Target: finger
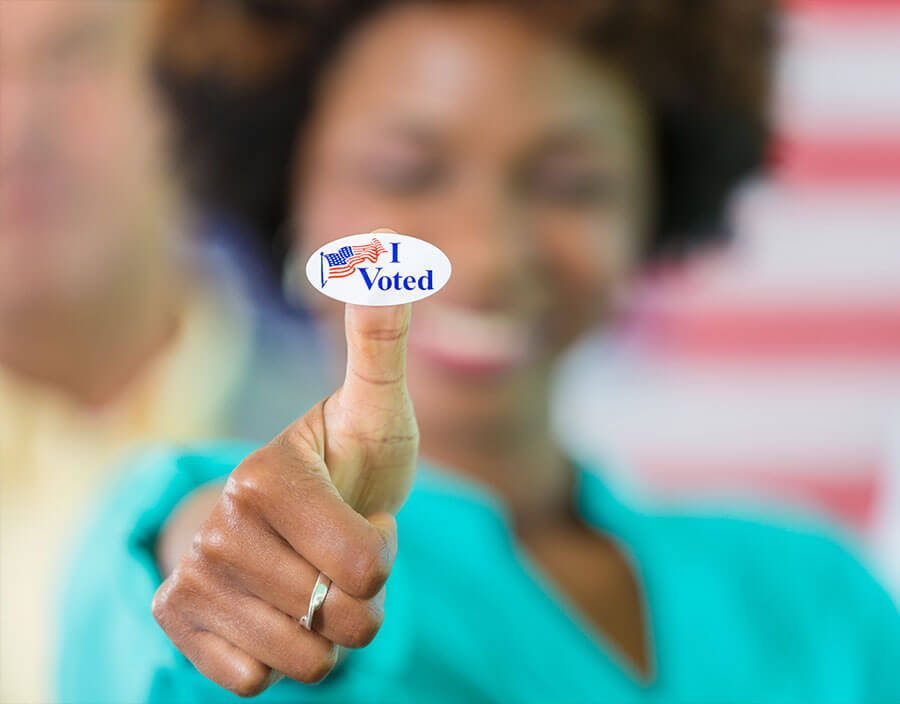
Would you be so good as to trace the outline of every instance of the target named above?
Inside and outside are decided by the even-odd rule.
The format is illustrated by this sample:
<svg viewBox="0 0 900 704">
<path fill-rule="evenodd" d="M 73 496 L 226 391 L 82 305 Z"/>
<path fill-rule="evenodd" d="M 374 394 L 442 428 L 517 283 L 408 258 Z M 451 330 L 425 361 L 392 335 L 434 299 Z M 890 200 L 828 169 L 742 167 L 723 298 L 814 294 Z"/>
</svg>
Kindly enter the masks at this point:
<svg viewBox="0 0 900 704">
<path fill-rule="evenodd" d="M 224 688 L 242 697 L 256 696 L 280 679 L 281 675 L 276 671 L 216 634 L 201 630 L 194 630 L 180 642 L 175 642 L 176 647 L 188 658 L 201 673 Z"/>
<path fill-rule="evenodd" d="M 279 675 L 266 665 L 216 634 L 200 629 L 173 615 L 172 611 L 158 608 L 166 596 L 154 599 L 154 616 L 177 649 L 206 677 L 239 696 L 247 697 L 259 694 L 278 679 Z M 159 591 L 164 594 L 167 581 Z"/>
<path fill-rule="evenodd" d="M 294 471 L 268 472 L 264 466 L 275 463 L 286 471 L 296 459 L 290 445 L 270 446 L 247 459 L 228 479 L 218 510 L 223 512 L 223 520 L 213 522 L 220 525 L 242 524 L 242 530 L 257 539 L 261 530 L 258 526 L 246 525 L 247 516 L 259 515 L 268 527 L 284 539 L 296 553 L 327 575 L 345 592 L 356 598 L 370 598 L 379 592 L 390 572 L 397 550 L 396 524 L 391 516 L 377 516 L 375 522 L 369 521 L 350 507 L 340 496 L 325 473 L 300 466 Z M 207 540 L 210 557 L 219 562 L 227 562 L 233 552 L 225 535 L 210 535 Z"/>
<path fill-rule="evenodd" d="M 215 634 L 256 660 L 294 680 L 306 683 L 314 683 L 322 680 L 335 666 L 338 656 L 337 647 L 320 634 L 305 629 L 296 620 L 254 596 L 232 592 L 228 597 L 228 609 L 200 609 L 189 615 L 190 621 L 200 628 Z"/>
<path fill-rule="evenodd" d="M 320 571 L 294 551 L 288 543 L 273 533 L 267 532 L 254 538 L 252 546 L 238 536 L 220 549 L 228 551 L 220 567 L 245 590 L 297 620 L 307 613 L 311 595 Z M 325 601 L 313 617 L 313 629 L 330 641 L 348 648 L 360 648 L 368 644 L 377 633 L 383 620 L 384 587 L 372 599 L 358 599 L 347 594 L 335 583 L 331 583 Z"/>
</svg>

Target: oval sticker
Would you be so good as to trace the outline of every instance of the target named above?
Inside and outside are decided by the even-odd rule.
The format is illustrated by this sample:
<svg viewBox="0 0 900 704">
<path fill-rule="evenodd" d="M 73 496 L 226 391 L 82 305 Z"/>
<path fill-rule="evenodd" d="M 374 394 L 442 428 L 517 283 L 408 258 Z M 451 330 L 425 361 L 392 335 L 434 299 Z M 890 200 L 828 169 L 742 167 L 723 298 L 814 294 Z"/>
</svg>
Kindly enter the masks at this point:
<svg viewBox="0 0 900 704">
<path fill-rule="evenodd" d="M 349 303 L 373 306 L 393 305 L 416 301 L 434 294 L 446 284 L 451 274 L 451 263 L 442 251 L 428 242 L 409 236 L 391 233 L 379 232 L 347 236 L 333 241 L 316 250 L 307 262 L 306 275 L 311 284 L 320 292 L 332 298 Z"/>
</svg>

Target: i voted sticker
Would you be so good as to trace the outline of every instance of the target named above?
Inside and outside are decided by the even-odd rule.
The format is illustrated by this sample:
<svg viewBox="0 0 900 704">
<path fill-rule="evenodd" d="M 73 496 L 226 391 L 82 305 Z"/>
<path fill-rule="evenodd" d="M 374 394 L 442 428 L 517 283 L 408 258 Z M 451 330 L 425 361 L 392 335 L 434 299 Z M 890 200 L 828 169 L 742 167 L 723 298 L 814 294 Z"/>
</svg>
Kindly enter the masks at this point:
<svg viewBox="0 0 900 704">
<path fill-rule="evenodd" d="M 442 251 L 430 243 L 407 235 L 380 232 L 347 236 L 333 241 L 320 248 L 309 258 L 306 268 L 307 278 L 316 289 L 330 297 L 344 302 L 372 306 L 393 305 L 416 301 L 434 294 L 446 284 L 451 274 L 451 263 Z"/>
</svg>

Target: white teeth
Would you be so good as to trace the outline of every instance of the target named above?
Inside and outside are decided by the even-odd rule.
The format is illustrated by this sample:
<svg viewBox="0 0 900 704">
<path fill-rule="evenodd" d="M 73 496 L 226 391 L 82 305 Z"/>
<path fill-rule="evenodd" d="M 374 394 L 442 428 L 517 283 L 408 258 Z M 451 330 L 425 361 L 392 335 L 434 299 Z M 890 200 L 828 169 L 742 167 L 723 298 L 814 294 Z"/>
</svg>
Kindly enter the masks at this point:
<svg viewBox="0 0 900 704">
<path fill-rule="evenodd" d="M 525 361 L 531 352 L 534 338 L 533 327 L 525 318 L 506 313 L 484 312 L 442 305 L 432 305 L 413 322 L 411 334 L 423 345 L 442 355 L 476 361 L 495 363 L 515 363 Z"/>
</svg>

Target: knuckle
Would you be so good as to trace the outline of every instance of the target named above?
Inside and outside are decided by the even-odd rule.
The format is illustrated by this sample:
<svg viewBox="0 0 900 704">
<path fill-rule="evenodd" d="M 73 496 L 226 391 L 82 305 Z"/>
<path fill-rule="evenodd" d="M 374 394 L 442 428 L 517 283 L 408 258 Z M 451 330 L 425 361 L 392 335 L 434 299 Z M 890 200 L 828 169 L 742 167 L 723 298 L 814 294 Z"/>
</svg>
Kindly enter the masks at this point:
<svg viewBox="0 0 900 704">
<path fill-rule="evenodd" d="M 151 602 L 150 608 L 154 619 L 170 640 L 179 648 L 190 630 L 189 624 L 188 603 L 176 580 L 170 577 L 157 590 Z"/>
<path fill-rule="evenodd" d="M 272 440 L 271 446 L 292 454 L 299 448 L 306 447 L 317 447 L 317 434 L 314 428 L 315 421 L 321 420 L 326 399 L 322 399 L 305 414 L 294 421 Z"/>
<path fill-rule="evenodd" d="M 391 568 L 387 548 L 379 537 L 377 545 L 372 545 L 350 552 L 350 588 L 354 596 L 366 599 L 372 598 L 381 590 L 388 578 Z"/>
<path fill-rule="evenodd" d="M 363 612 L 351 627 L 347 643 L 348 647 L 355 648 L 362 648 L 370 644 L 379 631 L 383 622 L 384 616 L 383 608 L 379 605 L 367 603 Z"/>
<path fill-rule="evenodd" d="M 164 631 L 168 632 L 172 617 L 171 596 L 171 583 L 167 580 L 157 590 L 151 602 L 151 612 L 155 620 Z"/>
<path fill-rule="evenodd" d="M 265 690 L 269 683 L 271 670 L 260 662 L 251 667 L 242 668 L 233 681 L 226 688 L 243 698 L 247 698 L 257 696 Z"/>
<path fill-rule="evenodd" d="M 200 568 L 195 563 L 182 563 L 172 574 L 164 585 L 166 589 L 163 593 L 161 589 L 163 602 L 160 607 L 168 614 L 183 614 L 190 610 L 197 602 L 202 603 L 208 591 L 208 579 Z"/>
<path fill-rule="evenodd" d="M 206 526 L 195 535 L 193 542 L 193 547 L 196 554 L 203 559 L 212 562 L 229 561 L 231 549 L 231 541 L 225 531 L 215 526 Z"/>
<path fill-rule="evenodd" d="M 268 473 L 263 462 L 255 456 L 251 455 L 232 472 L 227 481 L 223 493 L 224 497 L 237 506 L 255 506 L 266 499 L 268 485 Z"/>
<path fill-rule="evenodd" d="M 330 673 L 337 663 L 337 648 L 330 644 L 324 652 L 317 654 L 309 659 L 304 665 L 300 674 L 300 681 L 307 684 L 314 684 L 320 682 Z"/>
</svg>

